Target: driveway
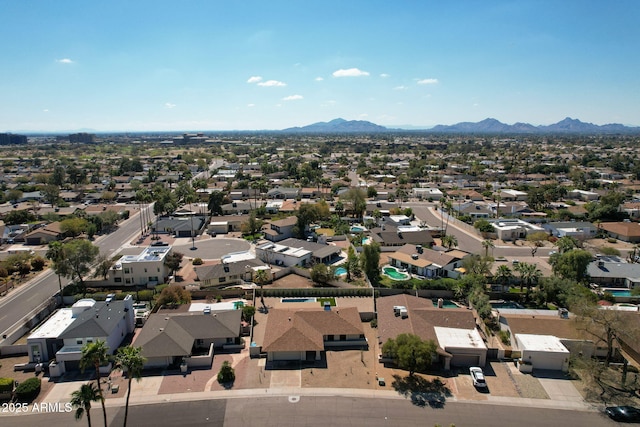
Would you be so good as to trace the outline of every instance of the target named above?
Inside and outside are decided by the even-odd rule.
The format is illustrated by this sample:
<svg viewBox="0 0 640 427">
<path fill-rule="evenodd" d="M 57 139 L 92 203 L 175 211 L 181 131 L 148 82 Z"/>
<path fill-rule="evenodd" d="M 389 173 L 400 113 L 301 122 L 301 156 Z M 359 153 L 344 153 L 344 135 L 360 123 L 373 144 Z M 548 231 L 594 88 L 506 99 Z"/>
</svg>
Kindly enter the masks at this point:
<svg viewBox="0 0 640 427">
<path fill-rule="evenodd" d="M 545 390 L 551 400 L 558 401 L 582 402 L 583 398 L 579 391 L 575 387 L 570 379 L 565 378 L 563 374 L 555 371 L 535 371 L 534 375 Z"/>
</svg>

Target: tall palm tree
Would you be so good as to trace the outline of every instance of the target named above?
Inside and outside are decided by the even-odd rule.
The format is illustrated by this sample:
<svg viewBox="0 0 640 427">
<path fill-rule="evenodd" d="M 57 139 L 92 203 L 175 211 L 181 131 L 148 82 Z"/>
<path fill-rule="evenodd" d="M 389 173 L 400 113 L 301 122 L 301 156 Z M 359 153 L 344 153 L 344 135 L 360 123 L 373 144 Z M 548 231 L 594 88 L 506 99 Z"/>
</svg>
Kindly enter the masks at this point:
<svg viewBox="0 0 640 427">
<path fill-rule="evenodd" d="M 52 266 L 54 271 L 58 277 L 60 295 L 62 298 L 62 294 L 61 275 L 66 274 L 65 266 L 63 262 L 64 258 L 64 251 L 63 244 L 58 241 L 53 241 L 48 244 L 48 249 L 45 256 L 53 263 Z"/>
<path fill-rule="evenodd" d="M 86 412 L 88 426 L 91 427 L 91 418 L 90 414 L 91 406 L 91 402 L 95 402 L 101 400 L 101 396 L 93 383 L 86 383 L 81 385 L 80 389 L 73 392 L 72 391 L 70 403 L 76 410 L 74 415 L 76 420 L 80 420 Z"/>
<path fill-rule="evenodd" d="M 536 284 L 542 275 L 541 271 L 538 269 L 536 264 L 528 263 L 520 263 L 514 268 L 518 271 L 521 280 L 520 289 L 522 292 L 523 285 L 527 287 L 527 297 L 530 290 L 530 287 Z"/>
<path fill-rule="evenodd" d="M 493 279 L 503 286 L 510 284 L 513 279 L 513 273 L 509 266 L 505 265 L 500 265 L 497 269 Z"/>
<path fill-rule="evenodd" d="M 457 246 L 458 244 L 457 238 L 453 235 L 444 235 L 442 238 L 442 245 L 448 249 L 450 249 L 453 247 Z"/>
<path fill-rule="evenodd" d="M 107 427 L 107 422 L 106 409 L 100 381 L 100 367 L 109 361 L 108 348 L 105 341 L 101 340 L 97 340 L 96 342 L 88 343 L 83 346 L 80 362 L 80 367 L 82 371 L 88 368 L 95 368 L 97 390 L 100 397 L 103 413 L 104 426 Z"/>
<path fill-rule="evenodd" d="M 130 398 L 132 380 L 135 378 L 138 381 L 140 381 L 142 370 L 147 359 L 141 354 L 142 347 L 134 347 L 128 346 L 119 348 L 115 356 L 116 368 L 126 373 L 128 378 L 128 386 L 126 398 L 125 410 L 123 426 L 126 427 L 128 415 L 129 398 Z"/>
<path fill-rule="evenodd" d="M 487 239 L 482 241 L 482 245 L 485 251 L 485 258 L 486 256 L 487 258 L 489 249 L 493 250 L 493 249 L 495 246 L 492 240 Z"/>
</svg>

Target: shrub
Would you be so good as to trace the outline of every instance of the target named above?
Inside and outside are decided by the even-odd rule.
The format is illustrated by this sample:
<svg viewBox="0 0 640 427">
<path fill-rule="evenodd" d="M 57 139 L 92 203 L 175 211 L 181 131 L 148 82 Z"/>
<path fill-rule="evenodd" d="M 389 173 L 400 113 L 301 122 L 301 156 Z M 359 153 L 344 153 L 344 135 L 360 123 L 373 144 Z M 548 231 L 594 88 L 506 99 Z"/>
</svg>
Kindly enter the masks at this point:
<svg viewBox="0 0 640 427">
<path fill-rule="evenodd" d="M 37 397 L 41 389 L 41 379 L 37 377 L 32 377 L 22 382 L 16 387 L 15 394 L 19 401 L 31 401 Z"/>
<path fill-rule="evenodd" d="M 618 241 L 614 238 L 607 238 L 607 242 L 613 244 L 614 244 Z"/>
<path fill-rule="evenodd" d="M 203 264 L 203 260 L 200 258 L 194 258 L 192 262 L 193 265 L 201 265 Z"/>
<path fill-rule="evenodd" d="M 170 285 L 166 284 L 162 284 L 155 286 L 155 288 L 154 289 L 156 293 L 161 293 L 163 289 L 167 288 Z"/>
<path fill-rule="evenodd" d="M 510 335 L 509 331 L 503 330 L 502 329 L 499 333 L 499 335 L 500 339 L 503 344 L 510 344 Z"/>
<path fill-rule="evenodd" d="M 228 361 L 224 361 L 220 370 L 217 376 L 217 381 L 221 384 L 229 384 L 235 382 L 235 371 L 231 366 Z"/>
<path fill-rule="evenodd" d="M 0 393 L 9 392 L 13 391 L 14 382 L 15 382 L 13 378 L 0 378 Z"/>
<path fill-rule="evenodd" d="M 249 322 L 254 315 L 257 309 L 253 306 L 247 305 L 242 308 L 242 316 L 245 321 Z"/>
<path fill-rule="evenodd" d="M 31 266 L 34 271 L 41 271 L 44 267 L 46 264 L 46 260 L 39 256 L 37 256 L 31 260 Z"/>
<path fill-rule="evenodd" d="M 377 319 L 372 319 L 370 323 L 370 326 L 373 328 L 377 328 L 378 324 Z"/>
<path fill-rule="evenodd" d="M 138 292 L 138 298 L 136 298 L 140 301 L 151 301 L 153 298 L 154 293 L 153 290 L 143 290 Z"/>
</svg>

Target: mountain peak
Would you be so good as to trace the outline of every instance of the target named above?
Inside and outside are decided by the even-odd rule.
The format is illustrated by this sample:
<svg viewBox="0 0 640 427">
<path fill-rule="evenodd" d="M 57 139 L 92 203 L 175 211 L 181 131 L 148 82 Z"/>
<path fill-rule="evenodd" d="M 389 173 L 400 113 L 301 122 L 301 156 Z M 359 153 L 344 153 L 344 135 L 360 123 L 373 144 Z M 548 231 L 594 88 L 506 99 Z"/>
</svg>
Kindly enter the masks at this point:
<svg viewBox="0 0 640 427">
<path fill-rule="evenodd" d="M 283 132 L 301 132 L 324 133 L 369 133 L 386 132 L 390 130 L 385 127 L 366 121 L 353 120 L 349 121 L 341 118 L 337 118 L 327 122 L 318 122 L 307 126 L 284 129 Z"/>
</svg>

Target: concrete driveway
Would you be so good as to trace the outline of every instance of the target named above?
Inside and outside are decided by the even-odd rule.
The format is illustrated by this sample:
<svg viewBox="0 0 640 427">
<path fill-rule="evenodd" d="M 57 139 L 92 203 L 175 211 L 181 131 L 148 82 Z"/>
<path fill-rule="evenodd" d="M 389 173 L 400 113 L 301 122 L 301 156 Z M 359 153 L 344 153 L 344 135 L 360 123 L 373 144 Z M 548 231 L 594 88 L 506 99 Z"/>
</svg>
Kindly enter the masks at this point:
<svg viewBox="0 0 640 427">
<path fill-rule="evenodd" d="M 575 387 L 570 379 L 566 378 L 563 374 L 555 371 L 535 371 L 534 374 L 547 393 L 550 399 L 556 401 L 582 402 L 583 398 L 579 391 Z"/>
</svg>

